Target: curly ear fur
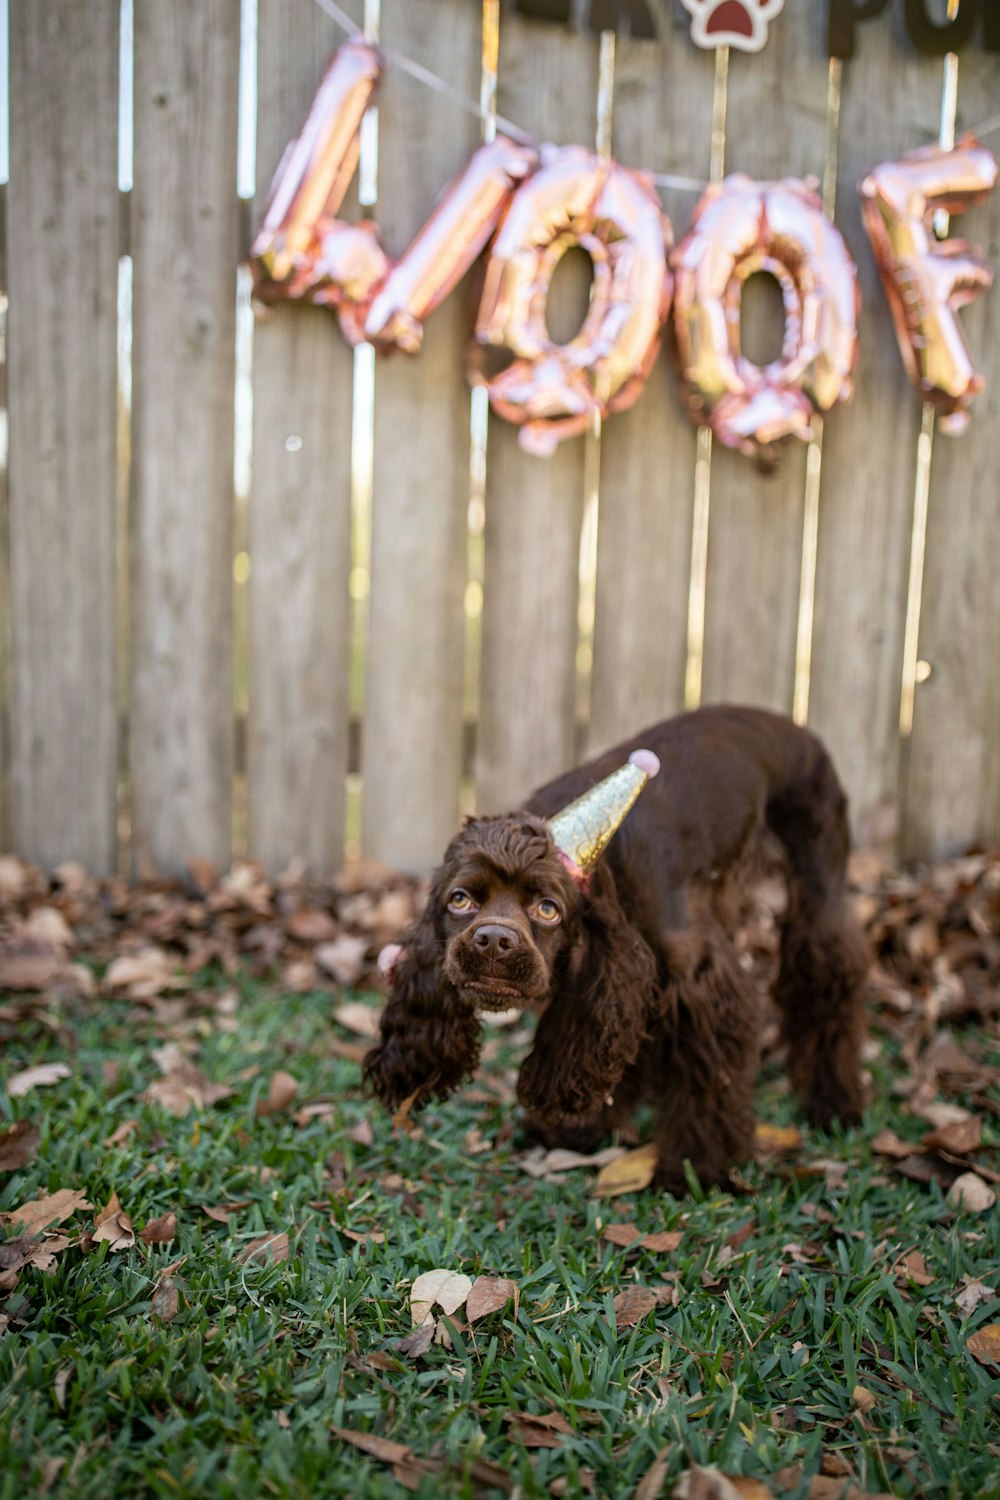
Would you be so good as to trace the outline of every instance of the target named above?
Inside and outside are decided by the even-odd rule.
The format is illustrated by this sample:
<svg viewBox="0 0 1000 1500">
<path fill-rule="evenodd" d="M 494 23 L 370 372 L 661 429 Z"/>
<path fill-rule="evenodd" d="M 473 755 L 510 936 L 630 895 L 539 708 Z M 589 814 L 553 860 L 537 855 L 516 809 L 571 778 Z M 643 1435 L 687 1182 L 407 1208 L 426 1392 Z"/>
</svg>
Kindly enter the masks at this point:
<svg viewBox="0 0 1000 1500">
<path fill-rule="evenodd" d="M 423 916 L 402 940 L 403 950 L 393 977 L 392 992 L 382 1014 L 380 1039 L 363 1060 L 364 1086 L 391 1109 L 419 1091 L 415 1104 L 418 1109 L 433 1097 L 446 1098 L 477 1066 L 482 1032 L 474 1011 L 462 1003 L 455 989 L 443 974 L 444 942 L 435 925 L 440 895 L 436 887 L 431 893 Z"/>
<path fill-rule="evenodd" d="M 583 898 L 577 940 L 564 957 L 554 978 L 552 999 L 538 1022 L 533 1049 L 522 1066 L 517 1091 L 520 1102 L 539 1123 L 552 1123 L 589 1116 L 600 1110 L 628 1067 L 635 1063 L 647 1033 L 647 1018 L 656 981 L 656 962 L 650 947 L 622 911 L 611 870 L 599 863 Z"/>
</svg>

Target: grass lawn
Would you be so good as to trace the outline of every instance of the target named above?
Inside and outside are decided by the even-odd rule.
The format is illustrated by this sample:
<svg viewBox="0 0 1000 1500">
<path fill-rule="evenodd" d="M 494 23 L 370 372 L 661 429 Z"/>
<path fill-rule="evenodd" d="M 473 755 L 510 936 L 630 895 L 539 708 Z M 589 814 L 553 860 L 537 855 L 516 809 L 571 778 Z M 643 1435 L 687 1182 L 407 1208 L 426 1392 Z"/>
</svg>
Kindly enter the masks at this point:
<svg viewBox="0 0 1000 1500">
<path fill-rule="evenodd" d="M 870 1144 L 886 1128 L 915 1143 L 929 1130 L 892 1091 L 905 1069 L 895 1042 L 880 1034 L 872 1106 L 860 1131 L 828 1139 L 807 1133 L 799 1146 L 747 1169 L 752 1196 L 594 1198 L 593 1166 L 535 1180 L 526 1171 L 512 1110 L 484 1085 L 422 1114 L 418 1136 L 401 1133 L 359 1096 L 349 1034 L 332 1023 L 330 994 L 285 995 L 238 978 L 238 1006 L 219 977 L 173 1025 L 117 1001 L 68 1002 L 14 1028 L 0 1078 L 41 1062 L 67 1063 L 68 1076 L 10 1099 L 0 1081 L 0 1127 L 30 1119 L 41 1133 L 35 1159 L 0 1176 L 0 1212 L 69 1188 L 89 1201 L 49 1231 L 69 1239 L 47 1273 L 25 1265 L 0 1307 L 0 1496 L 275 1496 L 670 1495 L 685 1468 L 705 1464 L 767 1484 L 744 1494 L 1000 1497 L 1000 1374 L 966 1348 L 971 1334 L 999 1322 L 1000 1212 L 954 1213 L 939 1184 L 911 1181 Z M 516 1281 L 520 1298 L 474 1322 L 435 1310 L 441 1341 L 420 1354 L 395 1347 L 412 1329 L 408 1289 L 418 1274 L 437 1268 Z M 177 1062 L 177 1042 L 197 1047 L 197 1067 L 232 1094 L 179 1116 L 144 1092 Z M 777 1126 L 795 1119 L 781 1076 L 766 1069 L 759 1088 L 760 1118 Z M 644 1232 L 680 1231 L 674 1248 L 608 1243 L 606 1226 L 626 1222 Z M 268 1114 L 254 1113 L 279 1068 L 298 1080 L 295 1101 Z M 975 1028 L 958 1039 L 989 1068 L 1000 1062 L 996 1039 Z M 112 1218 L 109 1238 L 93 1240 L 95 1221 L 115 1193 L 135 1230 Z M 177 1227 L 170 1243 L 145 1245 L 138 1232 L 173 1211 Z M 639 1300 L 617 1328 L 615 1296 L 636 1285 L 657 1295 Z M 955 1303 L 968 1278 L 990 1289 L 968 1314 Z M 501 1035 L 488 1070 L 502 1084 L 513 1055 Z M 978 1159 L 995 1164 L 997 1114 L 987 1119 Z M 255 1241 L 286 1232 L 273 1257 Z"/>
</svg>

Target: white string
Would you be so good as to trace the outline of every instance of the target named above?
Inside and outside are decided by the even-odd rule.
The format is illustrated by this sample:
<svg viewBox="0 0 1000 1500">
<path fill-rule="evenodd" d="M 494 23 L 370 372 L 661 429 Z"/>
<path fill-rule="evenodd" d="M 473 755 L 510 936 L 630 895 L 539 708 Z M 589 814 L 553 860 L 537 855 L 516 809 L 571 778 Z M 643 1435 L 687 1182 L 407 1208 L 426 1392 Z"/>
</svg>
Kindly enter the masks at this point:
<svg viewBox="0 0 1000 1500">
<path fill-rule="evenodd" d="M 383 54 L 398 68 L 426 86 L 448 98 L 468 113 L 481 119 L 482 115 L 480 103 L 471 99 L 432 71 L 393 49 L 379 47 Z M 672 174 L 660 174 L 648 173 L 655 185 L 675 190 L 701 193 L 709 185 L 707 180 Z M 315 4 L 335 23 L 351 36 L 362 35 L 361 28 L 332 0 L 314 0 Z M 507 135 L 523 144 L 530 144 L 534 141 L 531 135 L 512 122 L 499 115 L 495 117 L 497 127 Z M 968 127 L 963 133 L 972 133 L 978 138 L 1000 129 L 1000 114 L 989 118 L 977 126 Z"/>
</svg>

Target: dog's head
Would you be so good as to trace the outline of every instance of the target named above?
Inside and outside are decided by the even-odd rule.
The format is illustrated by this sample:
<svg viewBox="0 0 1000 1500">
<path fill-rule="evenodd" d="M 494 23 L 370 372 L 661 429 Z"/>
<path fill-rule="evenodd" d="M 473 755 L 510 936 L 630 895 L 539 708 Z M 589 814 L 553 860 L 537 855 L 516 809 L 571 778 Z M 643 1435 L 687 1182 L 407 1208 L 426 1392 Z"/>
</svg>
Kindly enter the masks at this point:
<svg viewBox="0 0 1000 1500">
<path fill-rule="evenodd" d="M 574 947 L 581 909 L 581 893 L 553 843 L 548 827 L 541 819 L 525 815 L 470 820 L 449 847 L 433 884 L 431 917 L 442 950 L 442 972 L 462 1002 L 474 1009 L 499 1011 L 538 1003 L 549 996 L 558 962 Z"/>
</svg>

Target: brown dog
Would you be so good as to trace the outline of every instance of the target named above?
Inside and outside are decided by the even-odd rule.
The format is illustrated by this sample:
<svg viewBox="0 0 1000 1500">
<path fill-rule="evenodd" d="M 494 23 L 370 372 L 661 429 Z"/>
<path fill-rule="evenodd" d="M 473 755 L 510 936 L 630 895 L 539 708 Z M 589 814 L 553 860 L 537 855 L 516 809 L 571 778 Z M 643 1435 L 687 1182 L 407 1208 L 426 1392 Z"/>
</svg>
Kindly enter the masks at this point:
<svg viewBox="0 0 1000 1500">
<path fill-rule="evenodd" d="M 812 1122 L 854 1124 L 862 1109 L 860 1052 L 864 1029 L 863 986 L 869 955 L 844 894 L 849 841 L 846 800 L 831 762 L 819 740 L 787 719 L 754 709 L 712 706 L 668 721 L 544 787 L 516 815 L 470 819 L 448 847 L 423 915 L 404 938 L 377 1044 L 365 1059 L 365 1082 L 387 1106 L 446 1097 L 477 1066 L 481 1010 L 541 1007 L 534 1044 L 521 1069 L 517 1093 L 537 1134 L 549 1144 L 587 1145 L 627 1121 L 642 1097 L 658 1103 L 659 1183 L 682 1190 L 686 1160 L 703 1185 L 727 1182 L 730 1167 L 751 1155 L 754 1135 L 753 1090 L 761 1031 L 757 993 L 733 946 L 732 930 L 740 900 L 767 844 L 782 849 L 789 887 L 775 989 L 792 1082 Z M 618 767 L 638 745 L 654 751 L 663 770 L 644 790 L 590 874 L 582 881 L 555 848 L 547 819 Z"/>
</svg>

